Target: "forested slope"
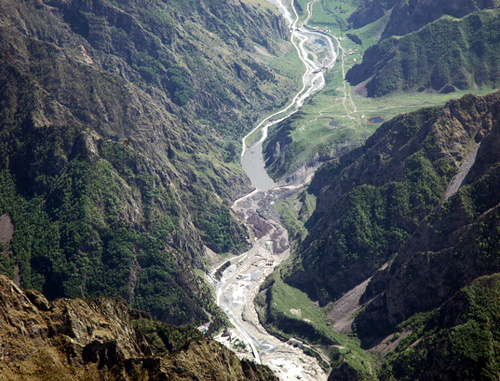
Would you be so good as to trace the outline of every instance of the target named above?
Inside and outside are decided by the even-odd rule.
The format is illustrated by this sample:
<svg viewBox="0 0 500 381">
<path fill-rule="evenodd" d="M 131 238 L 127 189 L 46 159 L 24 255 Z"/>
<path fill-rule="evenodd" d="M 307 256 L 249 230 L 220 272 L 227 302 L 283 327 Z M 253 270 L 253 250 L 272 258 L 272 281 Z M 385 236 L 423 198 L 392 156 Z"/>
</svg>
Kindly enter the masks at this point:
<svg viewBox="0 0 500 381">
<path fill-rule="evenodd" d="M 242 250 L 247 244 L 249 234 L 229 208 L 231 201 L 246 186 L 244 174 L 234 161 L 237 156 L 237 138 L 268 106 L 279 102 L 293 83 L 267 67 L 259 57 L 257 50 L 271 56 L 286 48 L 283 41 L 288 32 L 279 18 L 270 8 L 226 1 L 128 1 L 96 0 L 88 1 L 1 1 L 0 8 L 0 230 L 1 247 L 0 270 L 23 287 L 41 289 L 48 297 L 117 295 L 165 321 L 176 323 L 220 321 L 208 291 L 192 268 L 204 269 L 207 263 L 205 246 L 219 253 Z"/>
<path fill-rule="evenodd" d="M 335 298 L 370 276 L 380 267 L 402 249 L 402 245 L 411 240 L 422 224 L 444 202 L 447 188 L 473 144 L 484 140 L 479 149 L 476 165 L 487 159 L 488 166 L 476 175 L 476 182 L 488 173 L 496 163 L 496 145 L 490 142 L 498 132 L 498 92 L 484 98 L 469 96 L 450 102 L 443 108 L 424 109 L 400 116 L 384 124 L 363 146 L 325 165 L 315 176 L 308 191 L 317 195 L 316 210 L 307 223 L 309 234 L 299 249 L 303 270 L 289 278 L 289 282 L 297 285 L 302 284 L 314 298 L 325 302 Z M 451 203 L 466 190 L 461 188 L 458 193 L 448 199 L 447 203 Z M 494 204 L 496 199 L 485 195 L 480 198 Z M 303 283 L 297 274 L 305 276 Z M 492 188 L 490 196 L 497 196 Z M 469 177 L 475 172 L 471 169 Z"/>
<path fill-rule="evenodd" d="M 353 315 L 351 329 L 360 338 L 362 347 L 382 353 L 386 362 L 381 376 L 385 379 L 447 379 L 495 379 L 498 375 L 498 274 L 500 270 L 500 236 L 499 232 L 500 178 L 500 92 L 483 97 L 469 95 L 440 107 L 424 109 L 397 117 L 383 124 L 364 146 L 328 163 L 315 176 L 307 192 L 317 196 L 316 210 L 306 224 L 309 234 L 299 246 L 291 266 L 284 268 L 281 273 L 285 282 L 304 291 L 323 305 L 334 302 L 365 280 L 370 280 L 359 301 L 364 306 Z M 339 376 L 338 368 L 331 377 Z"/>
<path fill-rule="evenodd" d="M 358 91 L 370 97 L 378 97 L 393 93 L 413 91 L 436 91 L 445 93 L 485 86 L 497 87 L 500 74 L 499 55 L 500 33 L 500 8 L 476 12 L 461 19 L 445 16 L 404 37 L 392 37 L 382 41 L 366 50 L 361 64 L 356 65 L 347 73 L 346 78 L 353 86 L 358 86 Z"/>
<path fill-rule="evenodd" d="M 444 16 L 450 16 L 456 18 L 462 18 L 469 14 L 480 10 L 497 8 L 500 4 L 497 0 L 444 0 L 440 1 L 418 0 L 413 0 L 409 1 L 398 1 L 392 9 L 389 20 L 380 38 L 385 39 L 391 36 L 402 36 L 420 29 L 424 26 Z"/>
<path fill-rule="evenodd" d="M 362 2 L 353 13 L 349 16 L 348 20 L 354 29 L 358 29 L 376 21 L 383 17 L 389 12 L 389 17 L 381 32 L 380 37 L 382 40 L 393 36 L 402 36 L 420 29 L 427 24 L 432 22 L 446 15 L 457 18 L 461 18 L 476 11 L 484 9 L 491 9 L 499 6 L 498 0 L 443 0 L 439 1 L 423 0 L 367 0 Z"/>
</svg>

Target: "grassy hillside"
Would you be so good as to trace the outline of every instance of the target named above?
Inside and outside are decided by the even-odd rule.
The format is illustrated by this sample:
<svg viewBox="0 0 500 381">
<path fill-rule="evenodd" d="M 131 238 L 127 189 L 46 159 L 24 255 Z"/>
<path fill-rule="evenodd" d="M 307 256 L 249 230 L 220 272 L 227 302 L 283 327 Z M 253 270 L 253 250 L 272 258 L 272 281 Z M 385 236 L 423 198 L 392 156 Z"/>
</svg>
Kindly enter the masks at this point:
<svg viewBox="0 0 500 381">
<path fill-rule="evenodd" d="M 398 3 L 399 15 L 396 19 L 389 11 L 396 2 L 382 1 L 331 1 L 315 3 L 309 25 L 327 26 L 331 35 L 338 38 L 339 54 L 335 67 L 325 74 L 326 86 L 301 108 L 299 112 L 270 131 L 268 139 L 265 143 L 266 166 L 275 179 L 284 177 L 306 162 L 336 157 L 362 144 L 377 128 L 380 124 L 370 122 L 370 118 L 377 117 L 387 120 L 401 113 L 413 111 L 420 108 L 443 104 L 471 92 L 481 96 L 495 90 L 498 78 L 498 61 L 496 57 L 498 9 L 486 11 L 466 22 L 448 17 L 426 27 L 425 31 L 415 32 L 401 38 L 393 38 L 379 42 L 385 29 L 392 25 L 409 25 L 412 17 L 422 24 L 416 29 L 446 13 L 460 17 L 480 9 L 494 7 L 489 1 L 473 2 L 466 0 L 467 6 L 457 8 L 455 2 L 419 3 L 405 13 L 403 2 Z M 350 79 L 354 74 L 360 78 L 351 84 L 344 80 L 347 72 Z M 354 25 L 354 18 L 364 19 L 363 23 Z M 377 97 L 366 97 L 367 91 L 373 92 Z M 382 46 L 385 54 L 373 54 L 380 51 Z M 300 2 L 301 8 L 305 9 L 305 2 Z M 422 13 L 432 18 L 419 17 Z M 373 10 L 386 10 L 379 14 Z"/>
<path fill-rule="evenodd" d="M 358 91 L 365 92 L 368 97 L 378 97 L 397 92 L 420 91 L 430 90 L 445 93 L 477 87 L 490 86 L 497 87 L 500 73 L 498 51 L 497 47 L 500 40 L 500 8 L 475 13 L 461 19 L 455 19 L 451 17 L 444 17 L 426 26 L 420 30 L 400 38 L 393 37 L 372 47 L 365 52 L 362 63 L 353 67 L 346 75 L 346 79 L 354 86 L 359 85 Z"/>
</svg>

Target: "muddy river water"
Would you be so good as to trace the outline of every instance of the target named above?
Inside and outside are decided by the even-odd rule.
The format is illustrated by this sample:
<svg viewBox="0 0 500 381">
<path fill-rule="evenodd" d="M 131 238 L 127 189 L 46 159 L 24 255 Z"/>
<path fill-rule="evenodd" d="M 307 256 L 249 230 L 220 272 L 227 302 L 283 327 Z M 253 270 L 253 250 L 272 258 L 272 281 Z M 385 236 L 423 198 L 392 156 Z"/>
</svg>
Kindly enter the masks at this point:
<svg viewBox="0 0 500 381">
<path fill-rule="evenodd" d="M 265 168 L 265 164 L 262 149 L 263 151 L 262 142 L 258 142 L 260 143 L 255 144 L 249 149 L 244 154 L 241 159 L 241 164 L 245 172 L 249 178 L 253 187 L 257 188 L 264 191 L 272 188 L 277 185 L 270 177 L 267 172 Z"/>
</svg>

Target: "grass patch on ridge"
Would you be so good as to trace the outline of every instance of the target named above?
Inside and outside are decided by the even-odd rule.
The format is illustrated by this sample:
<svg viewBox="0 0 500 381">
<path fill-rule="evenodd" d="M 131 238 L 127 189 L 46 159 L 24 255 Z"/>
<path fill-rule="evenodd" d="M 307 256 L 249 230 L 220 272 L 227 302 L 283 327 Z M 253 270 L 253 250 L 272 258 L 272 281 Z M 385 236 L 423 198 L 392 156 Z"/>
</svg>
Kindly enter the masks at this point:
<svg viewBox="0 0 500 381">
<path fill-rule="evenodd" d="M 292 338 L 303 340 L 310 343 L 310 347 L 315 351 L 322 354 L 322 358 L 328 357 L 330 365 L 335 368 L 346 362 L 352 367 L 370 379 L 375 368 L 375 359 L 372 354 L 361 349 L 359 340 L 354 337 L 339 334 L 333 331 L 331 321 L 327 319 L 326 311 L 308 298 L 307 294 L 285 283 L 281 278 L 279 269 L 284 265 L 282 265 L 266 280 L 261 289 L 266 289 L 267 306 L 263 305 L 263 291 L 256 300 L 258 314 L 267 330 L 284 340 L 288 340 Z M 298 331 L 286 333 L 282 330 L 287 330 L 291 325 Z M 299 331 L 300 327 L 304 332 L 303 336 Z"/>
</svg>

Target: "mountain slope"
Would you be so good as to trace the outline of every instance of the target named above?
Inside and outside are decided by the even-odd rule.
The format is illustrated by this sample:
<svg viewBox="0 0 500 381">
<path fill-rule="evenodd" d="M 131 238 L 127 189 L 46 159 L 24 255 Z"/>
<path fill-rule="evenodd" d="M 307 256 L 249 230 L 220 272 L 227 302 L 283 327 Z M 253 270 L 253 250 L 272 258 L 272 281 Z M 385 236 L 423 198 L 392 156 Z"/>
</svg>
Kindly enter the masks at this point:
<svg viewBox="0 0 500 381">
<path fill-rule="evenodd" d="M 498 340 L 497 278 L 500 271 L 499 230 L 500 92 L 481 97 L 468 95 L 439 107 L 428 108 L 401 115 L 386 122 L 359 148 L 328 162 L 318 170 L 306 191 L 286 202 L 293 210 L 282 215 L 284 222 L 299 241 L 288 260 L 263 285 L 256 301 L 260 319 L 267 329 L 287 338 L 299 338 L 319 347 L 330 356 L 332 371 L 328 379 L 382 379 L 386 380 L 433 379 L 498 379 Z"/>
<path fill-rule="evenodd" d="M 475 182 L 496 181 L 494 176 L 487 173 L 495 168 L 497 147 L 495 141 L 498 131 L 498 98 L 499 92 L 483 98 L 467 96 L 457 101 L 451 101 L 443 108 L 426 109 L 403 115 L 385 123 L 363 146 L 329 163 L 317 173 L 308 190 L 317 196 L 317 207 L 307 225 L 309 234 L 298 250 L 300 259 L 286 281 L 308 292 L 310 296 L 324 304 L 339 297 L 344 293 L 371 276 L 383 265 L 397 254 L 400 259 L 404 250 L 412 241 L 417 248 L 434 241 L 419 241 L 417 234 L 421 230 L 427 233 L 425 221 L 432 216 L 437 219 L 436 209 L 444 202 L 446 190 L 474 142 L 481 143 L 475 164 L 488 163 L 476 175 Z M 497 195 L 491 187 L 493 193 L 482 196 L 483 203 L 491 196 L 485 211 L 495 205 Z M 471 223 L 458 213 L 451 213 L 450 220 L 456 217 L 459 225 Z M 447 201 L 460 200 L 459 195 L 471 188 L 464 188 Z M 436 245 L 443 245 L 443 237 L 434 236 Z M 487 262 L 493 266 L 487 271 L 494 271 L 494 262 Z M 468 175 L 476 173 L 473 166 Z M 452 229 L 449 236 L 453 243 Z"/>
<path fill-rule="evenodd" d="M 81 380 L 85 379 L 100 380 L 114 379 L 129 380 L 193 380 L 206 379 L 229 380 L 278 380 L 269 369 L 247 361 L 241 361 L 226 348 L 212 340 L 205 338 L 193 327 L 179 328 L 148 319 L 144 314 L 130 308 L 121 301 L 114 299 L 61 299 L 51 303 L 41 293 L 31 290 L 23 293 L 12 281 L 0 275 L 1 306 L 0 310 L 1 334 L 2 339 L 0 377 L 10 380 L 43 380 L 52 379 Z"/>
<path fill-rule="evenodd" d="M 350 333 L 360 338 L 361 347 L 378 356 L 381 368 L 377 377 L 385 380 L 432 379 L 498 379 L 499 328 L 498 323 L 498 274 L 500 270 L 499 208 L 500 204 L 500 92 L 481 97 L 469 95 L 440 107 L 424 109 L 397 117 L 383 124 L 365 145 L 329 162 L 318 171 L 308 189 L 309 197 L 316 196 L 316 208 L 305 225 L 309 234 L 297 247 L 289 264 L 281 268 L 280 276 L 289 285 L 307 293 L 310 298 L 326 307 L 334 331 L 341 334 Z M 345 361 L 338 355 L 333 358 L 331 379 L 362 379 L 370 370 L 366 365 Z M 319 323 L 297 319 L 297 334 L 310 340 L 309 330 L 334 338 Z M 266 286 L 266 300 L 273 301 L 286 289 L 275 280 Z M 362 356 L 357 348 L 349 348 L 358 358 Z"/>
<path fill-rule="evenodd" d="M 461 18 L 476 11 L 486 9 L 491 9 L 499 6 L 498 1 L 492 0 L 447 0 L 438 2 L 426 0 L 412 0 L 410 1 L 398 1 L 392 9 L 390 18 L 382 34 L 381 39 L 385 39 L 391 36 L 402 36 L 420 29 L 424 26 L 446 15 L 456 18 Z"/>
<path fill-rule="evenodd" d="M 370 97 L 377 97 L 396 92 L 428 90 L 446 92 L 452 92 L 458 89 L 462 90 L 476 86 L 497 86 L 500 70 L 498 57 L 500 9 L 477 12 L 461 19 L 443 17 L 417 31 L 400 38 L 390 38 L 370 47 L 364 54 L 362 63 L 354 66 L 346 75 L 346 79 L 354 86 L 359 86 L 359 91 Z"/>
<path fill-rule="evenodd" d="M 439 206 L 428 215 L 400 250 L 389 268 L 377 275 L 367 289 L 365 298 L 370 299 L 377 293 L 379 294 L 372 304 L 377 306 L 382 299 L 387 301 L 387 312 L 377 307 L 377 314 L 370 315 L 371 307 L 367 307 L 366 311 L 360 314 L 358 328 L 365 333 L 368 327 L 360 322 L 369 315 L 378 320 L 378 327 L 393 327 L 417 312 L 427 311 L 437 306 L 453 295 L 458 288 L 465 287 L 478 277 L 498 272 L 500 268 L 499 215 L 500 194 L 499 190 L 500 132 L 499 127 L 500 107 L 497 103 L 491 105 L 490 111 L 492 118 L 489 125 L 492 129 L 475 137 L 475 141 L 479 146 L 474 161 L 457 192 L 451 196 L 444 199 Z M 383 316 L 387 316 L 385 321 L 379 320 Z M 482 126 L 489 127 L 484 121 Z"/>
<path fill-rule="evenodd" d="M 214 321 L 221 325 L 222 316 L 214 306 L 210 293 L 192 268 L 204 269 L 208 262 L 205 246 L 219 253 L 240 250 L 248 245 L 249 233 L 229 207 L 232 199 L 247 186 L 242 170 L 233 161 L 237 156 L 236 139 L 272 102 L 280 102 L 286 90 L 295 85 L 266 66 L 258 50 L 272 56 L 287 47 L 279 40 L 288 33 L 279 17 L 268 8 L 225 1 L 178 1 L 168 4 L 161 1 L 5 1 L 0 4 L 0 214 L 2 219 L 0 271 L 24 287 L 38 289 L 51 298 L 74 296 L 92 297 L 102 295 L 120 296 L 164 321 L 178 323 Z"/>
<path fill-rule="evenodd" d="M 317 196 L 315 212 L 306 224 L 310 234 L 299 248 L 300 260 L 287 278 L 288 282 L 305 290 L 315 299 L 325 303 L 340 296 L 369 277 L 396 254 L 402 244 L 408 240 L 423 220 L 444 198 L 449 184 L 469 151 L 473 151 L 472 137 L 484 137 L 476 131 L 492 129 L 498 117 L 493 105 L 498 97 L 498 93 L 484 99 L 469 96 L 456 103 L 452 102 L 444 109 L 437 107 L 402 115 L 384 124 L 367 142 L 364 146 L 330 162 L 318 171 L 309 188 L 309 192 Z"/>
<path fill-rule="evenodd" d="M 478 10 L 487 9 L 498 7 L 498 1 L 494 0 L 446 0 L 437 2 L 428 0 L 368 0 L 362 2 L 354 12 L 349 16 L 348 20 L 355 30 L 367 25 L 381 18 L 388 12 L 390 12 L 390 16 L 386 24 L 381 32 L 381 40 L 394 36 L 402 36 L 420 29 L 427 24 L 432 22 L 446 15 L 457 18 L 461 18 Z"/>
<path fill-rule="evenodd" d="M 398 2 L 398 0 L 372 0 L 370 1 L 362 1 L 358 7 L 347 19 L 354 29 L 357 29 L 374 22 L 379 19 L 383 17 L 387 11 L 391 10 Z"/>
<path fill-rule="evenodd" d="M 441 306 L 423 319 L 411 321 L 404 328 L 412 327 L 412 332 L 400 342 L 394 354 L 389 356 L 381 375 L 381 379 L 417 379 L 424 380 L 447 379 L 451 380 L 462 379 L 473 379 L 496 380 L 500 375 L 500 363 L 498 359 L 500 341 L 498 337 L 498 330 L 500 319 L 499 301 L 500 297 L 500 274 L 478 278 L 468 286 L 460 290 Z"/>
</svg>

